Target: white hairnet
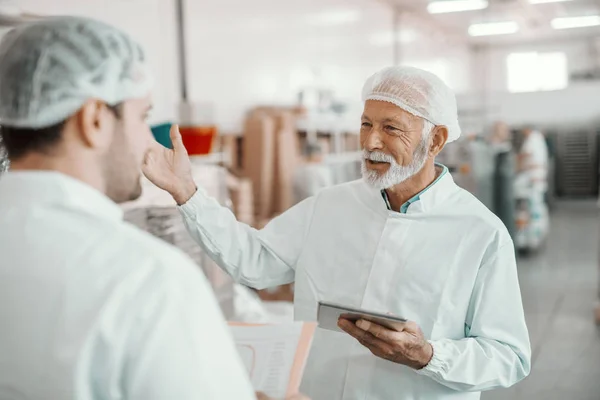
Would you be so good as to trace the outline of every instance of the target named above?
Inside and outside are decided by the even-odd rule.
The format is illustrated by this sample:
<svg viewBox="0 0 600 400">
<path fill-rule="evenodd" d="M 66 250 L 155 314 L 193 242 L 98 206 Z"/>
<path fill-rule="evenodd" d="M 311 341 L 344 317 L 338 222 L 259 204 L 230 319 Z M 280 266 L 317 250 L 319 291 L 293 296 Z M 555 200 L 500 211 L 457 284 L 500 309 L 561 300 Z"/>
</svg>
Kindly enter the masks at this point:
<svg viewBox="0 0 600 400">
<path fill-rule="evenodd" d="M 86 101 L 92 98 L 101 100 L 110 105 L 115 105 L 127 99 L 140 98 L 149 94 L 153 83 L 151 75 L 148 71 L 143 51 L 140 46 L 124 33 L 113 27 L 91 19 L 76 17 L 57 17 L 21 26 L 7 33 L 0 44 L 0 124 L 6 126 L 37 129 L 53 125 L 66 119 L 76 112 Z"/>
<path fill-rule="evenodd" d="M 458 121 L 457 105 L 454 93 L 442 80 L 432 73 L 414 67 L 396 66 L 386 68 L 371 76 L 366 82 L 363 88 L 362 97 L 363 101 L 376 100 L 389 102 L 416 116 L 423 118 L 437 126 L 442 125 L 446 126 L 448 130 L 448 143 L 459 138 L 461 131 Z"/>
</svg>

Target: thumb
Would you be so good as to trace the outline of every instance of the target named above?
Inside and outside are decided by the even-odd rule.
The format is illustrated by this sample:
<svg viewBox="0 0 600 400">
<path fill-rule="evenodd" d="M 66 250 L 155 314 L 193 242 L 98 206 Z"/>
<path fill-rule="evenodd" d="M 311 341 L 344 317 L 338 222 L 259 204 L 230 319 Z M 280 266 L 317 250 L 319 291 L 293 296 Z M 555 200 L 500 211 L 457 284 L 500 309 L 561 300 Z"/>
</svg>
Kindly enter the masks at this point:
<svg viewBox="0 0 600 400">
<path fill-rule="evenodd" d="M 176 152 L 185 152 L 187 155 L 187 152 L 183 143 L 181 135 L 179 130 L 179 126 L 177 124 L 173 124 L 171 127 L 170 132 L 170 136 L 173 146 L 173 150 Z"/>
</svg>

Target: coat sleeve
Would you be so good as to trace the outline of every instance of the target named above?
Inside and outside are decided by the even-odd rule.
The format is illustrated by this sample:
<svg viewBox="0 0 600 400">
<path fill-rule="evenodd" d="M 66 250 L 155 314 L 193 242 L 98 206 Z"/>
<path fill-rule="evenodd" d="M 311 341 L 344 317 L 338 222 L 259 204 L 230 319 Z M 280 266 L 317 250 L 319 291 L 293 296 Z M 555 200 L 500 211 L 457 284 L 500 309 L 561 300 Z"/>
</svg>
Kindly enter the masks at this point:
<svg viewBox="0 0 600 400">
<path fill-rule="evenodd" d="M 312 216 L 312 212 L 315 199 L 310 198 L 296 205 L 274 219 L 263 230 L 258 230 L 237 221 L 233 213 L 227 208 L 222 206 L 214 199 L 208 196 L 200 187 L 197 192 L 180 210 L 189 233 L 198 242 L 211 258 L 237 282 L 259 289 L 286 284 L 294 281 L 295 273 L 295 265 L 300 254 Z"/>
<path fill-rule="evenodd" d="M 517 272 L 514 249 L 512 242 L 503 246 L 485 263 L 480 268 L 472 294 L 466 321 L 466 338 L 459 340 L 442 339 L 430 341 L 434 350 L 434 355 L 428 366 L 418 372 L 425 375 L 450 388 L 461 391 L 482 391 L 510 387 L 526 377 L 530 373 L 531 363 L 531 351 L 528 331 L 526 326 Z"/>
</svg>

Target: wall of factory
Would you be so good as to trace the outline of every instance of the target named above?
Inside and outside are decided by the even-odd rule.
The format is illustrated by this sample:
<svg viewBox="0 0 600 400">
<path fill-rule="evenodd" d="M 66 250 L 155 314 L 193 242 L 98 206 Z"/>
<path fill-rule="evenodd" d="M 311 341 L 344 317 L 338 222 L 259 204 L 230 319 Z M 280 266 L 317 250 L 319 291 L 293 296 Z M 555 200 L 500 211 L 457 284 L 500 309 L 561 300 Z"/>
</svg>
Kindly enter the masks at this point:
<svg viewBox="0 0 600 400">
<path fill-rule="evenodd" d="M 173 120 L 177 114 L 179 99 L 179 71 L 177 54 L 176 37 L 175 0 L 84 0 L 20 0 L 16 3 L 25 11 L 45 15 L 75 15 L 91 17 L 110 23 L 124 30 L 134 37 L 145 48 L 150 66 L 156 75 L 156 85 L 153 93 L 154 107 L 150 120 L 151 123 Z"/>
<path fill-rule="evenodd" d="M 186 0 L 184 6 L 189 99 L 193 102 L 210 102 L 214 104 L 217 124 L 223 133 L 240 133 L 246 110 L 260 104 L 296 104 L 299 90 L 309 87 L 330 88 L 337 100 L 347 104 L 352 118 L 358 119 L 361 110 L 360 91 L 364 80 L 376 70 L 394 63 L 395 55 L 399 63 L 422 67 L 438 74 L 459 93 L 471 90 L 471 62 L 468 45 L 420 17 L 404 14 L 396 22 L 394 10 L 389 4 L 371 0 L 308 0 L 301 2 L 283 2 L 276 0 L 240 0 L 200 1 Z M 18 5 L 27 11 L 48 15 L 79 15 L 93 17 L 118 26 L 136 38 L 146 49 L 150 65 L 158 77 L 154 93 L 155 106 L 150 122 L 177 121 L 180 95 L 180 79 L 177 40 L 175 0 L 52 0 L 20 0 Z"/>
<path fill-rule="evenodd" d="M 600 93 L 600 80 L 570 80 L 566 89 L 520 93 L 509 93 L 507 89 L 507 58 L 509 54 L 517 52 L 537 52 L 542 53 L 561 52 L 566 55 L 569 74 L 592 70 L 599 66 L 599 60 L 595 53 L 595 43 L 590 40 L 577 39 L 550 43 L 538 43 L 474 49 L 473 56 L 474 86 L 481 89 L 462 98 L 463 108 L 475 113 L 485 108 L 487 122 L 500 119 L 515 125 L 532 123 L 543 127 L 585 125 L 600 121 L 600 106 L 598 106 L 598 93 Z"/>
<path fill-rule="evenodd" d="M 359 107 L 361 85 L 368 76 L 376 70 L 393 62 L 393 43 L 385 40 L 385 35 L 393 29 L 393 12 L 389 6 L 372 0 L 310 0 L 299 2 L 272 0 L 224 0 L 207 2 L 186 1 L 188 67 L 190 74 L 189 86 L 191 99 L 197 101 L 210 101 L 215 103 L 218 124 L 223 131 L 236 133 L 241 129 L 245 111 L 257 104 L 295 104 L 299 90 L 308 87 L 318 87 L 332 90 L 337 100 L 344 102 L 355 112 Z"/>
<path fill-rule="evenodd" d="M 449 31 L 442 26 L 433 22 L 430 17 L 407 13 L 401 13 L 398 18 L 397 27 L 397 59 L 399 64 L 405 64 L 429 70 L 440 77 L 458 94 L 472 91 L 471 66 L 471 50 L 464 36 L 458 36 L 455 32 Z"/>
</svg>

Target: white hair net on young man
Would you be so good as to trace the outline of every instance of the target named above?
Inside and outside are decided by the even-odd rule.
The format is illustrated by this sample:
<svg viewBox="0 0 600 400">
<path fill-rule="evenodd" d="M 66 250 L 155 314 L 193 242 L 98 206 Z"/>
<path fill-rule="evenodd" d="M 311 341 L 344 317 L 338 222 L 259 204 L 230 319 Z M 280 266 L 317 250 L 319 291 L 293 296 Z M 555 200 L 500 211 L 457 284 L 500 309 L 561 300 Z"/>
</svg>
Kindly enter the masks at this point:
<svg viewBox="0 0 600 400">
<path fill-rule="evenodd" d="M 142 48 L 127 35 L 114 27 L 92 19 L 77 17 L 57 17 L 20 26 L 7 33 L 0 44 L 0 125 L 13 127 L 38 129 L 59 123 L 75 113 L 90 99 L 98 99 L 110 105 L 115 105 L 128 99 L 140 98 L 149 94 L 153 83 Z"/>
<path fill-rule="evenodd" d="M 457 105 L 455 96 L 451 89 L 437 76 L 429 72 L 417 68 L 404 66 L 395 66 L 386 68 L 372 75 L 366 82 L 363 88 L 362 97 L 363 101 L 376 100 L 389 102 L 416 116 L 423 118 L 436 126 L 443 125 L 448 129 L 448 142 L 454 141 L 460 137 L 461 131 L 458 121 Z"/>
</svg>

